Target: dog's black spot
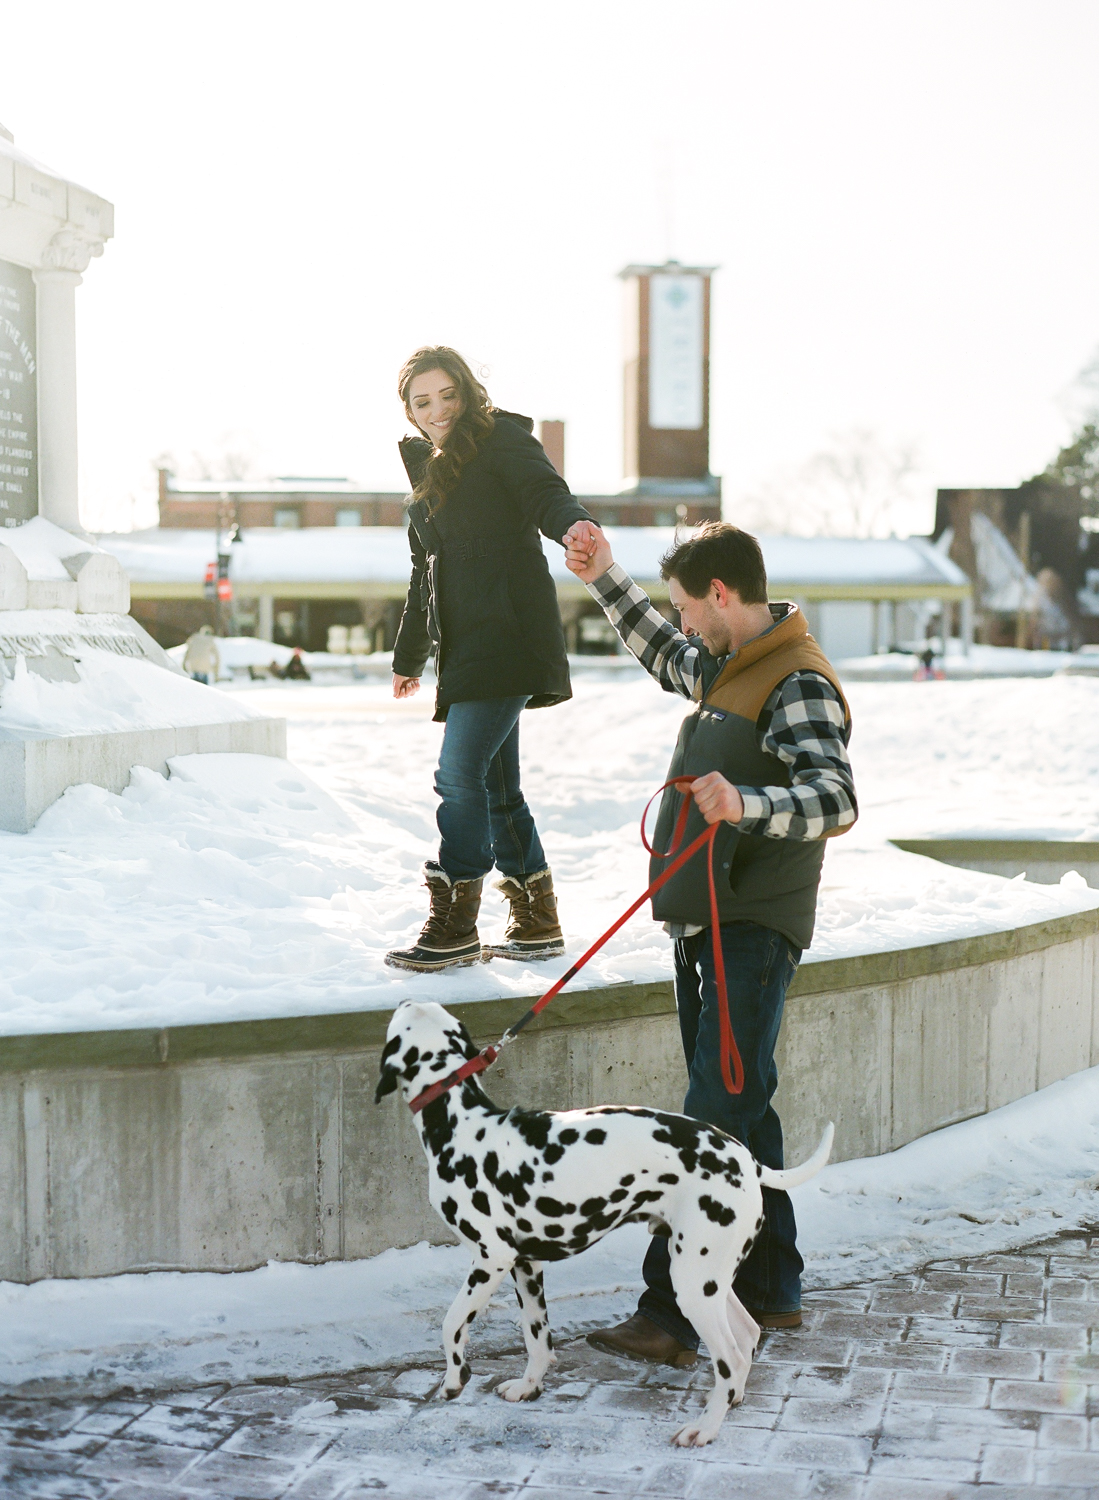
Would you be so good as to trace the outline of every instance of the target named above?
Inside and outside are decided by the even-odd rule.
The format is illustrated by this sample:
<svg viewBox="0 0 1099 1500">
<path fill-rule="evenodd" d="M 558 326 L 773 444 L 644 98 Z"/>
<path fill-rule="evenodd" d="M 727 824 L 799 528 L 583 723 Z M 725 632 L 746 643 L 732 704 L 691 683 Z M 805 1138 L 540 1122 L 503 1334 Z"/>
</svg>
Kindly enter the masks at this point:
<svg viewBox="0 0 1099 1500">
<path fill-rule="evenodd" d="M 628 1190 L 624 1188 L 619 1188 L 609 1195 L 609 1202 L 614 1203 L 620 1202 L 628 1196 Z"/>
<path fill-rule="evenodd" d="M 531 1324 L 530 1329 L 531 1336 L 537 1338 L 543 1330 L 544 1324 L 539 1321 Z"/>
<path fill-rule="evenodd" d="M 595 1145 L 600 1145 L 604 1143 L 606 1139 L 606 1132 L 598 1128 L 592 1128 L 585 1133 L 584 1138 L 585 1142 Z"/>
<path fill-rule="evenodd" d="M 559 1132 L 558 1141 L 565 1146 L 569 1146 L 576 1143 L 579 1139 L 579 1132 L 575 1129 L 569 1127 Z"/>
<path fill-rule="evenodd" d="M 730 1407 L 734 1405 L 736 1400 L 736 1392 L 735 1387 L 729 1391 L 728 1403 Z"/>
<path fill-rule="evenodd" d="M 732 1223 L 736 1216 L 735 1212 L 732 1208 L 718 1202 L 707 1194 L 702 1194 L 698 1200 L 700 1209 L 714 1222 L 724 1227 Z"/>
<path fill-rule="evenodd" d="M 554 1173 L 546 1171 L 542 1175 L 542 1182 L 549 1182 L 554 1180 Z"/>
<path fill-rule="evenodd" d="M 703 1291 L 705 1296 L 710 1297 L 716 1294 L 718 1287 L 716 1281 L 710 1280 L 704 1284 Z"/>
<path fill-rule="evenodd" d="M 565 1148 L 559 1144 L 555 1143 L 546 1147 L 544 1153 L 544 1158 L 547 1164 L 556 1164 L 565 1153 Z"/>
<path fill-rule="evenodd" d="M 419 1059 L 419 1050 L 414 1044 L 404 1054 L 401 1060 L 405 1071 L 405 1078 L 411 1078 L 414 1074 L 415 1066 Z"/>
<path fill-rule="evenodd" d="M 524 1232 L 531 1232 L 532 1226 L 530 1222 L 524 1218 L 517 1218 L 516 1223 L 518 1228 Z"/>
<path fill-rule="evenodd" d="M 491 1215 L 491 1211 L 488 1198 L 484 1191 L 478 1190 L 472 1194 L 472 1204 L 475 1210 L 487 1217 Z"/>
<path fill-rule="evenodd" d="M 607 1199 L 600 1197 L 594 1197 L 586 1200 L 580 1205 L 580 1213 L 587 1219 L 599 1214 L 605 1208 Z"/>
<path fill-rule="evenodd" d="M 548 1143 L 553 1118 L 546 1112 L 515 1110 L 510 1114 L 510 1121 L 526 1144 L 542 1151 Z"/>
<path fill-rule="evenodd" d="M 727 1364 L 724 1359 L 717 1359 L 717 1369 L 722 1379 L 729 1380 L 731 1372 Z"/>
<path fill-rule="evenodd" d="M 545 1217 L 559 1218 L 577 1212 L 574 1204 L 563 1204 L 548 1196 L 540 1196 L 535 1201 L 535 1209 Z"/>
<path fill-rule="evenodd" d="M 458 1352 L 453 1352 L 451 1357 L 454 1364 L 460 1366 L 462 1362 L 461 1356 Z"/>
<path fill-rule="evenodd" d="M 481 1236 L 477 1229 L 469 1223 L 468 1219 L 462 1218 L 457 1226 L 460 1234 L 465 1238 L 477 1244 L 481 1244 Z"/>
<path fill-rule="evenodd" d="M 674 1250 L 676 1254 L 681 1253 L 681 1247 L 678 1243 L 674 1246 Z"/>
<path fill-rule="evenodd" d="M 453 1226 L 456 1222 L 458 1207 L 456 1200 L 452 1198 L 447 1198 L 443 1203 L 441 1207 L 441 1212 L 446 1221 Z"/>
<path fill-rule="evenodd" d="M 701 1257 L 709 1254 L 708 1247 L 700 1247 L 699 1253 Z"/>
<path fill-rule="evenodd" d="M 661 1183 L 671 1185 L 676 1185 L 679 1181 L 679 1177 L 677 1174 L 668 1172 L 660 1175 L 657 1180 Z"/>
<path fill-rule="evenodd" d="M 471 1370 L 469 1364 L 465 1364 L 461 1367 L 461 1371 L 460 1373 L 463 1386 L 469 1381 L 471 1374 Z"/>
<path fill-rule="evenodd" d="M 475 1268 L 469 1273 L 468 1280 L 468 1284 L 471 1290 L 480 1284 L 487 1283 L 490 1279 L 489 1273 L 480 1268 Z"/>
<path fill-rule="evenodd" d="M 620 1179 L 620 1185 L 626 1187 L 632 1185 L 635 1180 L 635 1174 L 630 1173 Z"/>
<path fill-rule="evenodd" d="M 513 1219 L 517 1216 L 517 1211 L 510 1202 L 506 1200 L 502 1200 L 502 1205 L 506 1213 L 510 1214 Z"/>
<path fill-rule="evenodd" d="M 519 1207 L 525 1206 L 531 1199 L 526 1187 L 534 1183 L 536 1177 L 528 1162 L 522 1162 L 516 1173 L 500 1170 L 498 1156 L 493 1150 L 485 1154 L 482 1164 L 485 1177 L 505 1198 L 509 1198 Z"/>
<path fill-rule="evenodd" d="M 654 1190 L 643 1190 L 638 1192 L 634 1195 L 633 1208 L 636 1210 L 646 1203 L 651 1202 L 656 1202 L 662 1200 L 664 1196 L 662 1192 Z"/>
<path fill-rule="evenodd" d="M 475 1138 L 478 1142 L 483 1141 L 485 1134 L 485 1127 L 481 1127 L 477 1132 Z"/>
<path fill-rule="evenodd" d="M 462 1336 L 462 1332 L 460 1328 L 459 1330 L 455 1332 L 453 1340 L 456 1345 L 460 1343 Z"/>
<path fill-rule="evenodd" d="M 544 1231 L 547 1236 L 551 1238 L 561 1237 L 564 1233 L 563 1225 L 558 1224 L 551 1224 L 546 1226 Z"/>
</svg>

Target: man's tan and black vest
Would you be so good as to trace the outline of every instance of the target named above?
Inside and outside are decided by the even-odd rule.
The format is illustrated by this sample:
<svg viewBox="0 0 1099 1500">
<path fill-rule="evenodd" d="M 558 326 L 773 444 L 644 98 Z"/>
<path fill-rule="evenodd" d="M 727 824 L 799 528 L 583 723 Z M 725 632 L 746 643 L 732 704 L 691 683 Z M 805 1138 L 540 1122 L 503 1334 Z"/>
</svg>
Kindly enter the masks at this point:
<svg viewBox="0 0 1099 1500">
<path fill-rule="evenodd" d="M 760 749 L 757 720 L 771 692 L 792 673 L 812 670 L 836 687 L 849 722 L 849 712 L 834 670 L 808 631 L 803 613 L 791 604 L 784 618 L 721 661 L 701 651 L 703 669 L 696 706 L 683 723 L 667 778 L 720 771 L 733 785 L 789 787 L 789 769 L 780 759 Z M 824 840 L 802 841 L 741 833 L 734 825 L 722 823 L 713 846 L 720 922 L 749 921 L 777 930 L 802 950 L 811 942 L 824 848 Z M 711 919 L 705 852 L 700 850 L 653 898 L 653 917 L 660 921 L 705 926 Z M 660 851 L 668 847 L 683 795 L 671 787 L 662 798 L 653 846 Z M 684 845 L 703 831 L 706 825 L 692 799 Z M 650 880 L 656 879 L 667 862 L 654 858 L 650 864 Z"/>
</svg>

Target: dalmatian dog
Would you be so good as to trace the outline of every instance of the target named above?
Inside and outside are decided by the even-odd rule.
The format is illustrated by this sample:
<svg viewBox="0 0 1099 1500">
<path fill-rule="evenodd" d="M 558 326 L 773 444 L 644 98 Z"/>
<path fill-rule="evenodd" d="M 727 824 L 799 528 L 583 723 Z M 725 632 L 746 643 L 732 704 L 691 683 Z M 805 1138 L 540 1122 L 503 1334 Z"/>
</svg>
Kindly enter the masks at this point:
<svg viewBox="0 0 1099 1500">
<path fill-rule="evenodd" d="M 700 1419 L 680 1429 L 671 1440 L 682 1447 L 713 1442 L 729 1407 L 741 1402 L 760 1330 L 733 1291 L 733 1276 L 763 1222 L 761 1185 L 786 1190 L 810 1179 L 826 1164 L 834 1134 L 830 1123 L 814 1156 L 796 1170 L 774 1171 L 757 1164 L 743 1145 L 713 1127 L 685 1116 L 642 1107 L 606 1106 L 562 1112 L 501 1109 L 472 1076 L 426 1105 L 413 1117 L 428 1161 L 431 1205 L 472 1250 L 472 1269 L 443 1322 L 446 1367 L 443 1395 L 458 1397 L 472 1374 L 464 1354 L 470 1325 L 509 1272 L 516 1287 L 528 1360 L 523 1376 L 496 1386 L 506 1401 L 536 1400 L 554 1360 L 543 1286 L 543 1263 L 576 1255 L 622 1224 L 639 1221 L 672 1240 L 672 1279 L 680 1308 L 702 1337 L 712 1358 L 715 1384 Z M 438 1004 L 407 1001 L 396 1009 L 388 1029 L 375 1101 L 398 1089 L 407 1103 L 474 1057 L 476 1050 L 465 1027 Z"/>
</svg>

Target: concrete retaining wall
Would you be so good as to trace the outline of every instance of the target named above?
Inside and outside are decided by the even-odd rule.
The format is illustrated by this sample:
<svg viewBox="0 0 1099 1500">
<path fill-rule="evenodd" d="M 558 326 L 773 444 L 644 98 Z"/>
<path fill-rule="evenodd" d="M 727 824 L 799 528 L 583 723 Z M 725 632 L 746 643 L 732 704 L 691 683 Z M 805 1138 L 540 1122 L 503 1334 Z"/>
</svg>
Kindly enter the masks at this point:
<svg viewBox="0 0 1099 1500">
<path fill-rule="evenodd" d="M 427 1204 L 425 1168 L 407 1109 L 391 1096 L 375 1108 L 373 1094 L 387 1011 L 296 1019 L 0 1039 L 0 1278 L 21 1281 L 149 1269 L 239 1269 L 277 1259 L 311 1261 L 368 1256 L 388 1247 L 450 1238 Z M 803 966 L 792 987 L 779 1052 L 781 1112 L 792 1162 L 808 1154 L 828 1118 L 837 1121 L 836 1159 L 885 1152 L 945 1124 L 986 1111 L 1099 1061 L 1099 911 L 1007 932 L 880 955 Z M 621 1101 L 679 1107 L 685 1083 L 670 983 L 563 993 L 489 1076 L 488 1089 L 500 1102 L 557 1108 Z M 518 999 L 454 1006 L 476 1037 L 492 1040 L 524 1007 Z M 432 982 L 409 982 L 409 995 L 431 997 Z"/>
<path fill-rule="evenodd" d="M 60 736 L 24 731 L 0 730 L 0 831 L 28 833 L 40 816 L 69 786 L 90 783 L 119 794 L 129 784 L 131 767 L 141 765 L 168 775 L 168 758 L 195 753 L 230 752 L 286 756 L 286 725 L 284 719 L 258 718 L 196 726 Z"/>
<path fill-rule="evenodd" d="M 1031 883 L 1057 884 L 1065 873 L 1075 870 L 1083 876 L 1089 886 L 1099 889 L 1099 843 L 1083 841 L 951 838 L 947 839 L 896 839 L 889 841 L 904 851 L 924 855 L 953 866 L 1012 878 L 1024 873 Z"/>
</svg>

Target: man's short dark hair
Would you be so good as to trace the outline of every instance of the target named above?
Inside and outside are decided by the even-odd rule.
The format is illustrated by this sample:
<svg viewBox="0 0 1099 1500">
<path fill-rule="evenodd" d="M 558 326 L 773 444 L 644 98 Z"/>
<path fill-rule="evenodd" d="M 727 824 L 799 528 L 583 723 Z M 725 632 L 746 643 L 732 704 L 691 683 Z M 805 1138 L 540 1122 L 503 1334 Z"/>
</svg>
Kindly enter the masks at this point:
<svg viewBox="0 0 1099 1500">
<path fill-rule="evenodd" d="M 709 594 L 713 579 L 719 579 L 731 590 L 735 590 L 743 604 L 765 604 L 768 599 L 766 570 L 759 543 L 754 537 L 729 523 L 716 521 L 706 523 L 691 537 L 673 547 L 661 560 L 661 576 L 665 581 L 674 578 L 692 598 L 703 598 Z"/>
</svg>

